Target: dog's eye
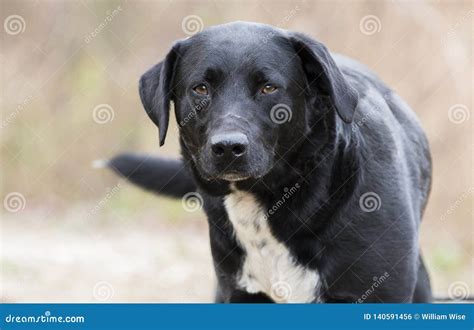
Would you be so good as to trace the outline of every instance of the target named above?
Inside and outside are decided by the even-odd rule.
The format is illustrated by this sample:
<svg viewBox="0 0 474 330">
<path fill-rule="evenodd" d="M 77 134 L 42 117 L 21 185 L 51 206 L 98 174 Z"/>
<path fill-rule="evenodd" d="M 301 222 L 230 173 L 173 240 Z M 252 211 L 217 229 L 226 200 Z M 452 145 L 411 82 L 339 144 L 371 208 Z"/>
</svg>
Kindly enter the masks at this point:
<svg viewBox="0 0 474 330">
<path fill-rule="evenodd" d="M 208 90 L 207 86 L 203 84 L 200 84 L 196 86 L 193 89 L 195 92 L 201 95 L 206 95 L 208 94 Z"/>
<path fill-rule="evenodd" d="M 262 88 L 261 92 L 264 94 L 270 94 L 274 93 L 277 89 L 277 87 L 271 84 L 267 84 Z"/>
</svg>

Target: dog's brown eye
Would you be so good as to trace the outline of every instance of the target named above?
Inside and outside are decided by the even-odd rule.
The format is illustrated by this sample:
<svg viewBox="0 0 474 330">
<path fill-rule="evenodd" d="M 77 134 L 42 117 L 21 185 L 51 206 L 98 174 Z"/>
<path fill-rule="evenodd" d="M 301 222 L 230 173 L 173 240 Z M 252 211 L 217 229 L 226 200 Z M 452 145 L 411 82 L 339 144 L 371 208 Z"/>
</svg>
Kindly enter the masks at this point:
<svg viewBox="0 0 474 330">
<path fill-rule="evenodd" d="M 202 84 L 195 86 L 193 89 L 195 92 L 201 95 L 206 95 L 208 94 L 208 90 L 206 85 Z"/>
<path fill-rule="evenodd" d="M 271 84 L 267 84 L 262 88 L 261 92 L 264 94 L 269 94 L 274 93 L 277 89 L 277 87 Z"/>
</svg>

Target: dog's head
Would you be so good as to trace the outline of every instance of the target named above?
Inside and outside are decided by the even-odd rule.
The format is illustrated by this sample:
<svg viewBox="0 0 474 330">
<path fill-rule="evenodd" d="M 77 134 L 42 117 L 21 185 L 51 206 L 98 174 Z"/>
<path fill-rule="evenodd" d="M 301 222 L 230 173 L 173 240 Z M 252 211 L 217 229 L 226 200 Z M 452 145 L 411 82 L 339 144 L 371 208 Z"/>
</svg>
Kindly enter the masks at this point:
<svg viewBox="0 0 474 330">
<path fill-rule="evenodd" d="M 170 102 L 173 101 L 180 132 L 181 144 L 194 163 L 195 168 L 203 178 L 235 181 L 262 177 L 270 171 L 276 159 L 281 157 L 299 143 L 310 128 L 308 122 L 316 97 L 323 96 L 329 99 L 333 108 L 344 122 L 351 122 L 357 102 L 357 94 L 348 84 L 325 47 L 321 44 L 302 35 L 259 24 L 238 22 L 210 28 L 188 39 L 176 43 L 163 61 L 154 66 L 143 75 L 140 81 L 140 96 L 145 109 L 151 119 L 159 128 L 160 146 L 164 143 L 168 127 Z"/>
</svg>

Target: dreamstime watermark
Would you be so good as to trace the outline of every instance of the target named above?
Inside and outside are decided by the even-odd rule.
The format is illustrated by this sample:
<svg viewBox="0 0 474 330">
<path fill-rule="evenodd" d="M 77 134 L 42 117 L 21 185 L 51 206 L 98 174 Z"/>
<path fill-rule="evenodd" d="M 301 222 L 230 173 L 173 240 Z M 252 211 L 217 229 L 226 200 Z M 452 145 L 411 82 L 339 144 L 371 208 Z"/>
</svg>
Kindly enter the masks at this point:
<svg viewBox="0 0 474 330">
<path fill-rule="evenodd" d="M 351 124 L 351 128 L 353 132 L 357 131 L 362 127 L 366 125 L 372 117 L 376 117 L 381 111 L 381 108 L 377 105 L 364 106 L 359 103 L 358 102 L 355 112 L 363 115 L 359 118 L 354 118 L 354 120 Z M 387 93 L 383 95 L 383 96 L 385 100 L 389 99 L 391 95 Z"/>
<path fill-rule="evenodd" d="M 370 213 L 379 210 L 381 206 L 382 202 L 380 197 L 377 193 L 373 192 L 367 192 L 363 194 L 362 194 L 360 198 L 359 199 L 359 206 L 363 212 L 367 212 Z"/>
<path fill-rule="evenodd" d="M 115 115 L 113 108 L 108 104 L 99 104 L 93 109 L 92 113 L 92 117 L 95 122 L 99 124 L 104 124 L 110 122 L 114 119 Z"/>
<path fill-rule="evenodd" d="M 279 281 L 274 283 L 273 283 L 270 290 L 270 295 L 273 300 L 277 302 L 287 302 L 290 298 L 292 294 L 292 289 L 288 282 L 283 281 Z"/>
<path fill-rule="evenodd" d="M 272 121 L 273 122 L 277 124 L 282 124 L 286 122 L 290 122 L 292 118 L 292 111 L 290 107 L 288 105 L 284 104 L 275 104 L 277 105 L 273 106 L 270 112 L 270 117 Z"/>
<path fill-rule="evenodd" d="M 17 117 L 25 108 L 31 101 L 33 99 L 33 95 L 29 95 L 19 104 L 17 106 L 13 112 L 12 112 L 3 119 L 0 126 L 0 130 L 5 128 L 14 121 Z"/>
<path fill-rule="evenodd" d="M 468 298 L 470 294 L 470 290 L 468 284 L 465 282 L 459 281 L 458 281 L 451 283 L 451 284 L 448 289 L 448 295 L 450 299 L 455 300 L 464 300 Z"/>
<path fill-rule="evenodd" d="M 298 191 L 301 187 L 299 183 L 297 183 L 293 186 L 289 188 L 287 187 L 283 188 L 284 194 L 267 210 L 266 217 L 267 218 L 274 214 Z"/>
<path fill-rule="evenodd" d="M 85 323 L 85 316 L 53 316 L 50 311 L 45 311 L 45 313 L 41 315 L 14 315 L 10 314 L 5 317 L 5 323 Z"/>
<path fill-rule="evenodd" d="M 104 281 L 100 281 L 95 284 L 92 291 L 94 299 L 98 301 L 104 302 L 109 300 L 113 298 L 115 291 L 112 285 L 108 282 Z"/>
<path fill-rule="evenodd" d="M 355 120 L 351 123 L 351 128 L 353 132 L 356 132 L 368 122 L 372 116 L 374 112 L 372 108 L 368 107 L 368 111 L 364 112 L 362 117 Z"/>
<path fill-rule="evenodd" d="M 9 15 L 4 21 L 4 29 L 7 34 L 12 35 L 17 35 L 22 33 L 25 32 L 26 28 L 26 23 L 23 17 L 19 15 Z"/>
<path fill-rule="evenodd" d="M 472 185 L 468 190 L 463 192 L 456 200 L 455 202 L 451 204 L 445 212 L 441 215 L 440 220 L 443 221 L 457 209 L 468 197 L 472 195 L 474 191 L 474 187 Z"/>
<path fill-rule="evenodd" d="M 107 191 L 104 197 L 99 200 L 99 202 L 94 205 L 94 207 L 87 212 L 86 217 L 87 219 L 91 218 L 97 214 L 112 198 L 120 189 L 121 188 L 121 184 L 120 182 L 112 188 L 107 188 L 106 191 Z"/>
<path fill-rule="evenodd" d="M 199 210 L 202 209 L 204 203 L 201 194 L 200 194 L 196 192 L 187 192 L 182 198 L 182 205 L 184 209 L 188 212 L 194 212 Z"/>
<path fill-rule="evenodd" d="M 379 32 L 382 30 L 382 24 L 380 20 L 377 16 L 373 15 L 367 15 L 363 17 L 362 18 L 359 23 L 359 28 L 361 32 L 362 33 L 369 36 Z"/>
<path fill-rule="evenodd" d="M 373 281 L 372 285 L 368 288 L 356 302 L 357 303 L 362 303 L 375 292 L 378 287 L 390 277 L 390 273 L 386 272 L 384 274 L 379 277 L 375 276 L 373 277 Z"/>
<path fill-rule="evenodd" d="M 455 24 L 450 27 L 447 33 L 447 37 L 445 43 L 452 37 L 456 34 L 456 30 L 467 22 L 470 22 L 474 13 L 474 9 L 471 9 L 463 14 L 463 16 L 458 20 L 457 20 Z"/>
<path fill-rule="evenodd" d="M 286 26 L 301 9 L 298 4 L 296 6 L 291 9 L 275 26 L 279 28 L 285 28 Z M 277 32 L 272 30 L 263 36 L 262 43 L 266 44 L 272 37 L 276 35 Z"/>
<path fill-rule="evenodd" d="M 181 120 L 180 120 L 179 124 L 177 127 L 178 131 L 180 127 L 182 127 L 186 126 L 188 122 L 189 122 L 201 111 L 209 105 L 210 101 L 209 99 L 204 99 L 202 100 L 198 100 L 191 111 Z"/>
<path fill-rule="evenodd" d="M 4 206 L 5 210 L 12 213 L 16 213 L 25 209 L 26 205 L 26 200 L 23 194 L 22 194 L 18 192 L 11 192 L 6 195 L 3 201 Z"/>
<path fill-rule="evenodd" d="M 182 21 L 181 26 L 182 30 L 186 35 L 191 36 L 202 31 L 204 27 L 204 25 L 203 21 L 201 17 L 196 15 L 189 15 L 185 17 L 184 17 Z"/>
<path fill-rule="evenodd" d="M 102 22 L 92 31 L 87 35 L 84 38 L 85 43 L 88 44 L 97 36 L 98 36 L 105 27 L 110 23 L 111 23 L 114 18 L 121 12 L 122 12 L 122 8 L 120 4 L 119 6 L 110 11 L 109 9 L 106 13 L 106 15 Z"/>
<path fill-rule="evenodd" d="M 448 117 L 451 122 L 455 124 L 460 124 L 470 119 L 470 111 L 468 107 L 466 105 L 462 104 L 454 104 L 449 108 L 448 113 Z"/>
</svg>

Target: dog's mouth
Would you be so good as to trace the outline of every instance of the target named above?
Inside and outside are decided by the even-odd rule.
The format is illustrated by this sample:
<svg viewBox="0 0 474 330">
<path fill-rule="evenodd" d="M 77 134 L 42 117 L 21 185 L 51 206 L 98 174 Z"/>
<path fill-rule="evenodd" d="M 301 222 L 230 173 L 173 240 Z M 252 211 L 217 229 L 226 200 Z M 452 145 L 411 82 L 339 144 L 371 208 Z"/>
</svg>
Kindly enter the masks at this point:
<svg viewBox="0 0 474 330">
<path fill-rule="evenodd" d="M 220 180 L 224 181 L 231 182 L 243 181 L 249 179 L 256 177 L 250 173 L 243 171 L 234 171 L 236 170 L 211 173 L 206 173 L 208 172 L 200 170 L 201 176 L 207 181 Z"/>
<path fill-rule="evenodd" d="M 250 178 L 251 176 L 248 174 L 236 172 L 227 172 L 229 173 L 224 173 L 220 175 L 219 174 L 219 179 L 225 180 L 226 181 L 233 182 L 242 181 Z"/>
<path fill-rule="evenodd" d="M 207 181 L 218 181 L 235 182 L 249 180 L 257 180 L 267 174 L 271 169 L 271 167 L 266 165 L 268 159 L 262 157 L 262 159 L 246 161 L 234 162 L 230 164 L 219 164 L 210 159 L 193 156 L 193 160 L 200 177 Z M 265 162 L 260 162 L 262 160 Z"/>
</svg>

